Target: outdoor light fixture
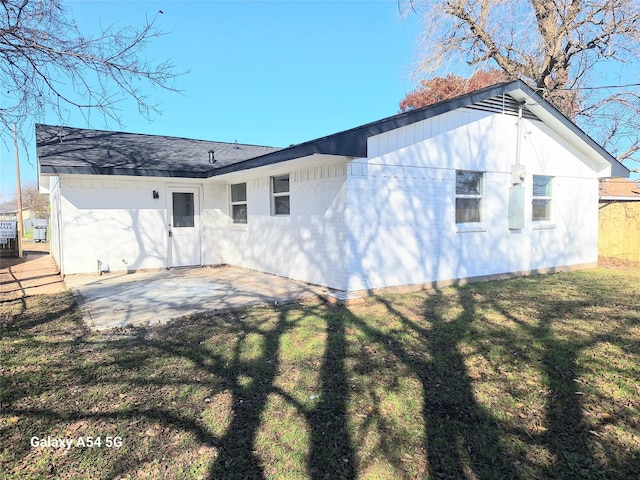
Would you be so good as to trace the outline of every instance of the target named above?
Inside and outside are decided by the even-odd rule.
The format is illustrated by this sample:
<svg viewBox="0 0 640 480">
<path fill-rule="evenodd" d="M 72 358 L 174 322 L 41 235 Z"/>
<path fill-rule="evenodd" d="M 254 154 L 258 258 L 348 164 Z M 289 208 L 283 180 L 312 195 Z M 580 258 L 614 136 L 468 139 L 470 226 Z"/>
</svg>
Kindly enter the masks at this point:
<svg viewBox="0 0 640 480">
<path fill-rule="evenodd" d="M 209 157 L 209 163 L 213 164 L 216 161 L 214 155 L 215 154 L 214 150 L 210 150 L 208 151 Z"/>
<path fill-rule="evenodd" d="M 153 199 L 158 199 L 159 197 L 159 192 L 157 190 L 153 190 L 152 195 L 153 195 Z"/>
</svg>

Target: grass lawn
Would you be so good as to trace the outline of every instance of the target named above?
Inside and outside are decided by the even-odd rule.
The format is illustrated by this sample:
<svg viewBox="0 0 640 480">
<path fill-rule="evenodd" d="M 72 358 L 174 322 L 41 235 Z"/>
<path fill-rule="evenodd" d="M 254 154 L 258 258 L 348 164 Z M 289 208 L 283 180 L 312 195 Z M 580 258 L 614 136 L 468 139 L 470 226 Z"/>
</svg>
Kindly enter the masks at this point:
<svg viewBox="0 0 640 480">
<path fill-rule="evenodd" d="M 554 478 L 621 479 L 639 478 L 640 466 L 640 268 L 596 270 L 472 285 L 411 294 L 375 297 L 348 308 L 315 303 L 253 309 L 232 314 L 191 316 L 162 327 L 95 334 L 84 329 L 78 309 L 70 295 L 42 296 L 0 305 L 0 478 L 123 478 L 452 479 Z M 48 438 L 74 441 L 73 447 L 38 446 Z"/>
</svg>

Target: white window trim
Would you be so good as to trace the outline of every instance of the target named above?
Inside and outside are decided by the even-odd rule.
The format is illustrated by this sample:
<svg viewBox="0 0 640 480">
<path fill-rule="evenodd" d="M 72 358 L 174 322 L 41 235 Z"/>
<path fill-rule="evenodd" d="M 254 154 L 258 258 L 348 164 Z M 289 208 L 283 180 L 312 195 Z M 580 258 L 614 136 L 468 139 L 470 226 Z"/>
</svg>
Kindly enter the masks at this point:
<svg viewBox="0 0 640 480">
<path fill-rule="evenodd" d="M 553 193 L 555 181 L 555 177 L 549 175 L 533 174 L 532 179 L 531 218 L 533 229 L 551 229 L 556 227 L 554 220 L 553 197 Z M 551 195 L 545 195 L 543 196 L 535 195 L 533 191 L 534 187 L 534 177 L 539 176 L 549 177 L 551 180 Z M 547 200 L 549 203 L 549 219 L 537 220 L 533 218 L 533 200 Z"/>
<path fill-rule="evenodd" d="M 246 186 L 246 182 L 241 182 L 237 184 L 230 184 L 229 189 L 230 214 L 231 219 L 234 227 L 245 227 L 248 223 L 248 202 Z M 233 214 L 233 206 L 237 206 L 239 205 L 244 205 L 246 209 L 247 213 L 247 220 L 245 223 L 235 222 Z M 238 185 L 245 183 L 245 201 L 233 201 L 232 190 L 231 186 Z"/>
<path fill-rule="evenodd" d="M 485 201 L 485 192 L 486 172 L 478 170 L 472 170 L 456 169 L 455 172 L 454 182 L 455 200 L 459 199 L 480 199 L 479 208 L 480 222 L 469 222 L 455 223 L 458 233 L 477 232 L 485 232 L 488 230 L 485 222 L 485 213 L 484 209 Z M 482 174 L 482 193 L 474 195 L 466 194 L 457 194 L 457 171 L 478 173 Z M 454 202 L 454 219 L 456 214 L 456 207 Z"/>
<path fill-rule="evenodd" d="M 291 178 L 290 174 L 284 174 L 280 175 L 275 175 L 270 177 L 270 182 L 271 204 L 271 215 L 279 217 L 290 217 L 290 212 L 287 214 L 277 214 L 275 206 L 275 199 L 281 197 L 289 197 L 289 208 L 291 208 L 291 200 L 290 196 L 291 188 Z M 285 176 L 289 178 L 289 190 L 285 192 L 274 193 L 274 182 L 276 178 Z"/>
</svg>

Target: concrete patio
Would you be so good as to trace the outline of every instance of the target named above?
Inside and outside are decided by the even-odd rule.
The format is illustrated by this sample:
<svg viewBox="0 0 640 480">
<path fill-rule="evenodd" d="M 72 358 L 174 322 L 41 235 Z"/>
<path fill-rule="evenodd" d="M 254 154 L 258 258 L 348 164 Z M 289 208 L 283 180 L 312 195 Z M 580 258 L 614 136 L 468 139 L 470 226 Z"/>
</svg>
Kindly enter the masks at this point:
<svg viewBox="0 0 640 480">
<path fill-rule="evenodd" d="M 333 302 L 345 303 L 356 296 L 264 273 L 230 266 L 210 267 L 198 267 L 129 273 L 123 272 L 88 275 L 73 275 L 62 278 L 55 263 L 49 253 L 49 243 L 35 243 L 26 241 L 23 258 L 1 258 L 0 263 L 0 301 L 13 301 L 36 295 L 54 294 L 71 291 L 81 308 L 85 323 L 92 329 L 101 330 L 128 325 L 140 325 L 164 323 L 174 318 L 201 312 L 224 312 L 253 306 L 280 303 L 285 303 L 312 298 L 323 298 Z"/>
<path fill-rule="evenodd" d="M 266 304 L 285 303 L 308 298 L 336 298 L 333 292 L 326 288 L 307 284 L 255 271 L 233 267 L 216 267 L 188 268 L 130 273 L 114 273 L 99 275 L 79 275 L 66 277 L 64 281 L 76 297 L 88 326 L 93 329 L 100 330 L 129 325 L 159 324 L 181 316 L 207 311 L 219 312 Z"/>
</svg>

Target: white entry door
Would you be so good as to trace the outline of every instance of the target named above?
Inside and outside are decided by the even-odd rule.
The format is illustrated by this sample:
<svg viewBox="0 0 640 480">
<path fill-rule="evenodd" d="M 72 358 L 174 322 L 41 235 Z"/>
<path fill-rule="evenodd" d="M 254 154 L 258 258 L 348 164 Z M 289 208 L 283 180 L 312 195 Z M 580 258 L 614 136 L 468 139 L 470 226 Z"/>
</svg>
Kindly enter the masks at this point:
<svg viewBox="0 0 640 480">
<path fill-rule="evenodd" d="M 199 190 L 195 187 L 175 187 L 169 189 L 168 193 L 169 237 L 169 263 L 170 267 L 193 266 L 201 265 L 200 207 L 199 202 Z"/>
</svg>

